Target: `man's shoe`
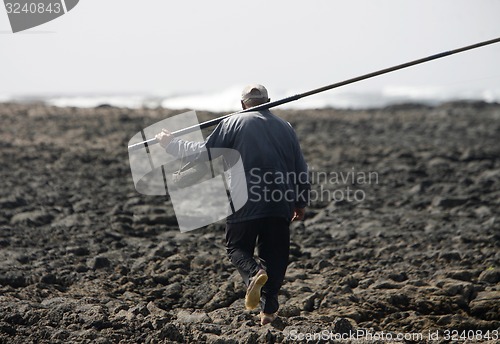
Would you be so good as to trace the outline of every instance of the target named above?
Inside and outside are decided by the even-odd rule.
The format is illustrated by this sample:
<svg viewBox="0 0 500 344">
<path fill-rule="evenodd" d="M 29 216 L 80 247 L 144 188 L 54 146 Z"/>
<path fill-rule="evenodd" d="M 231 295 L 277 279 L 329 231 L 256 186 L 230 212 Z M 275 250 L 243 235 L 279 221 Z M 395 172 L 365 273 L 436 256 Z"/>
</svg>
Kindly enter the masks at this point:
<svg viewBox="0 0 500 344">
<path fill-rule="evenodd" d="M 272 323 L 277 317 L 277 312 L 271 314 L 267 314 L 262 312 L 260 314 L 261 321 L 261 325 L 263 326 L 267 324 Z"/>
<path fill-rule="evenodd" d="M 256 308 L 259 304 L 261 295 L 261 290 L 267 281 L 268 280 L 268 276 L 265 270 L 261 269 L 257 273 L 252 279 L 247 289 L 245 300 L 245 306 L 247 310 L 252 310 Z"/>
</svg>

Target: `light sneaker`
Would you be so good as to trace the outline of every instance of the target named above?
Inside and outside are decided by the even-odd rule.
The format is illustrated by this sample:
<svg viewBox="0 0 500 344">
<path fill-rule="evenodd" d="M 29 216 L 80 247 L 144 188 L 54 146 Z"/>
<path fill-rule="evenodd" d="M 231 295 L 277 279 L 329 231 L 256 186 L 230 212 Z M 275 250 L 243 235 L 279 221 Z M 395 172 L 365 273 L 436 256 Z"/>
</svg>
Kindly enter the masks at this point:
<svg viewBox="0 0 500 344">
<path fill-rule="evenodd" d="M 261 290 L 262 288 L 268 280 L 268 276 L 265 270 L 261 269 L 257 273 L 252 279 L 247 289 L 245 300 L 245 306 L 247 310 L 251 310 L 256 309 L 260 302 Z"/>
<path fill-rule="evenodd" d="M 263 326 L 267 324 L 272 323 L 277 317 L 277 312 L 270 314 L 265 313 L 261 312 L 260 315 L 261 321 L 261 325 Z"/>
</svg>

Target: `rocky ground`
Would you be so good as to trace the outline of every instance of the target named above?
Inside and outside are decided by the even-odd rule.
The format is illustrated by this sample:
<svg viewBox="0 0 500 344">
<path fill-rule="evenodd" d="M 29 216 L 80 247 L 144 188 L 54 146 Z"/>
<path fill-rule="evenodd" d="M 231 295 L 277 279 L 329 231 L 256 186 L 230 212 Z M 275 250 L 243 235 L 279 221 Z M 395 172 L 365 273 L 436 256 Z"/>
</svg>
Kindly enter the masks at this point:
<svg viewBox="0 0 500 344">
<path fill-rule="evenodd" d="M 411 104 L 363 111 L 337 110 L 275 111 L 295 126 L 311 169 L 316 194 L 304 222 L 292 224 L 292 248 L 288 273 L 282 290 L 280 318 L 271 325 L 260 327 L 256 313 L 243 310 L 244 289 L 241 280 L 227 259 L 223 245 L 223 223 L 186 233 L 178 231 L 171 203 L 163 197 L 140 195 L 135 191 L 128 163 L 127 141 L 142 128 L 179 111 L 122 109 L 107 107 L 92 109 L 58 108 L 41 105 L 1 104 L 0 235 L 0 343 L 237 343 L 331 341 L 335 334 L 358 334 L 341 343 L 388 342 L 389 336 L 406 335 L 406 343 L 454 341 L 446 335 L 495 343 L 500 326 L 500 104 L 453 102 L 434 107 Z M 202 121 L 216 114 L 201 113 Z"/>
</svg>

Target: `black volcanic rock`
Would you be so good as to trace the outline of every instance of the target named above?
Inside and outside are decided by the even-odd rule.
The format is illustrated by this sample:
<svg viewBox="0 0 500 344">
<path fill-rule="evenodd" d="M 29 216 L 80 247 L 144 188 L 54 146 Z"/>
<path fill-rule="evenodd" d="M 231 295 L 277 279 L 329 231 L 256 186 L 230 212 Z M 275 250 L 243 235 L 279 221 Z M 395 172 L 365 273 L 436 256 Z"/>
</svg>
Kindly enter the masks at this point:
<svg viewBox="0 0 500 344">
<path fill-rule="evenodd" d="M 500 329 L 499 291 L 500 243 L 500 104 L 455 102 L 433 107 L 410 104 L 370 110 L 295 110 L 274 112 L 294 125 L 312 174 L 316 179 L 312 186 L 314 194 L 304 222 L 291 224 L 290 264 L 280 296 L 279 319 L 261 328 L 257 311 L 244 310 L 245 287 L 224 250 L 224 225 L 220 223 L 187 233 L 179 232 L 172 203 L 167 197 L 140 195 L 133 187 L 126 144 L 140 130 L 177 112 L 161 109 L 121 109 L 107 106 L 87 109 L 53 107 L 41 105 L 0 104 L 0 159 L 10 164 L 0 172 L 0 343 L 115 343 L 196 342 L 211 343 L 291 343 L 291 333 L 345 333 L 369 331 L 420 333 L 450 329 L 481 331 Z M 200 122 L 213 118 L 218 114 L 199 112 Z"/>
</svg>

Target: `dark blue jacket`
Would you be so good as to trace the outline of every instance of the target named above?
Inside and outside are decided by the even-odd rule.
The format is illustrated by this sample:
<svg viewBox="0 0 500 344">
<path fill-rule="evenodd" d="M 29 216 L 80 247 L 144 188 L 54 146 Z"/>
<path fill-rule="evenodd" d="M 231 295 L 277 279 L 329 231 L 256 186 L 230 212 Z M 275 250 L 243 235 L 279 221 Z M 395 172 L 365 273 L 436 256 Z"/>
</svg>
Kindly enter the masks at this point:
<svg viewBox="0 0 500 344">
<path fill-rule="evenodd" d="M 293 214 L 294 207 L 302 208 L 306 206 L 309 201 L 309 192 L 310 188 L 307 167 L 295 132 L 289 123 L 271 113 L 269 110 L 250 112 L 231 116 L 222 121 L 207 138 L 204 142 L 190 142 L 175 138 L 171 142 L 166 149 L 168 153 L 178 157 L 185 157 L 185 161 L 206 160 L 206 151 L 217 151 L 213 148 L 230 148 L 239 152 L 244 169 L 247 185 L 248 200 L 243 207 L 227 218 L 227 222 L 233 223 L 268 217 L 281 217 L 290 221 Z"/>
</svg>

